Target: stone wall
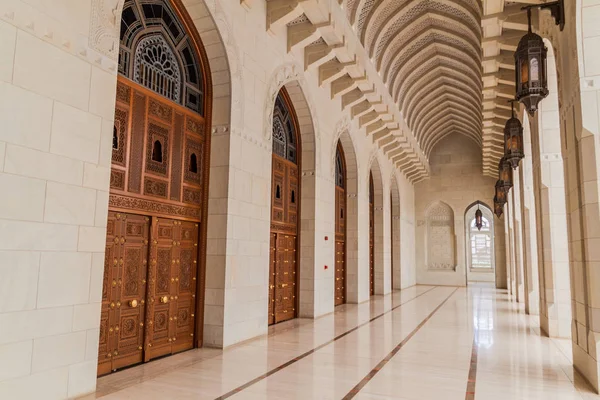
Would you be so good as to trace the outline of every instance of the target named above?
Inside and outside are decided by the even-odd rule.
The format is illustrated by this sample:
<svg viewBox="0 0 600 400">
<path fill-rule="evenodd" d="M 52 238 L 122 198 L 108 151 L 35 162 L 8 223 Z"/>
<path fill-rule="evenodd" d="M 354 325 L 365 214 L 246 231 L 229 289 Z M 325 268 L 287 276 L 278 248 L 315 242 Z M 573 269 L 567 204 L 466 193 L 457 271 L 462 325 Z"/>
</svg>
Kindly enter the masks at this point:
<svg viewBox="0 0 600 400">
<path fill-rule="evenodd" d="M 416 235 L 417 246 L 416 251 L 417 283 L 422 284 L 451 285 L 462 286 L 466 285 L 466 268 L 465 213 L 471 204 L 479 200 L 491 206 L 493 202 L 495 180 L 482 174 L 482 159 L 481 150 L 474 142 L 459 134 L 454 134 L 443 139 L 433 150 L 430 158 L 431 168 L 431 178 L 415 185 L 415 200 L 417 224 Z M 450 269 L 431 269 L 427 262 L 427 212 L 431 206 L 440 202 L 449 205 L 454 214 L 454 229 L 455 267 Z M 504 231 L 503 222 L 495 219 L 495 244 L 496 283 L 505 282 Z M 498 286 L 504 287 L 505 283 Z"/>
</svg>

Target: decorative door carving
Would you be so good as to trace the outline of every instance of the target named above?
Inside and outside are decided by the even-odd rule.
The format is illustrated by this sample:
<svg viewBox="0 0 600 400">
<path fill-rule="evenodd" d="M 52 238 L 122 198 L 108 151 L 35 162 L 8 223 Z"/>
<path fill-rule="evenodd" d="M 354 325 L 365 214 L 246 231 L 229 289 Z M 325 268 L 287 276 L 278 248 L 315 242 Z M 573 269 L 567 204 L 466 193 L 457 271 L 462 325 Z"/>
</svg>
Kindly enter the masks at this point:
<svg viewBox="0 0 600 400">
<path fill-rule="evenodd" d="M 145 361 L 161 356 L 192 348 L 194 329 L 198 226 L 193 223 L 164 219 L 154 217 L 152 227 L 150 253 L 150 267 L 148 275 L 148 310 L 146 318 Z"/>
<path fill-rule="evenodd" d="M 370 173 L 369 182 L 369 250 L 369 260 L 370 270 L 369 274 L 370 284 L 370 294 L 371 296 L 375 294 L 375 286 L 374 277 L 375 273 L 374 262 L 374 190 L 372 173 Z"/>
<path fill-rule="evenodd" d="M 99 346 L 99 359 L 98 374 L 106 374 L 113 370 L 142 361 L 144 314 L 145 305 L 149 222 L 149 218 L 136 215 L 109 212 L 106 249 Z"/>
<path fill-rule="evenodd" d="M 269 274 L 269 303 L 268 318 L 269 324 L 285 321 L 296 317 L 297 299 L 298 224 L 300 196 L 298 172 L 299 168 L 298 164 L 300 148 L 297 138 L 298 128 L 297 120 L 287 93 L 283 87 L 277 98 L 273 116 L 272 192 L 271 199 L 271 221 Z"/>
<path fill-rule="evenodd" d="M 346 257 L 345 253 L 346 231 L 346 217 L 345 168 L 345 164 L 343 150 L 340 143 L 338 143 L 336 157 L 335 203 L 336 214 L 335 219 L 336 234 L 335 241 L 335 283 L 334 302 L 335 306 L 346 303 Z"/>
<path fill-rule="evenodd" d="M 188 28 L 194 25 L 179 0 L 125 0 L 122 13 L 115 115 L 113 131 L 108 224 L 100 345 L 99 374 L 163 355 L 201 346 L 203 299 L 202 285 L 205 257 L 201 256 L 205 244 L 208 188 L 212 99 L 212 82 L 207 57 L 197 32 Z"/>
</svg>

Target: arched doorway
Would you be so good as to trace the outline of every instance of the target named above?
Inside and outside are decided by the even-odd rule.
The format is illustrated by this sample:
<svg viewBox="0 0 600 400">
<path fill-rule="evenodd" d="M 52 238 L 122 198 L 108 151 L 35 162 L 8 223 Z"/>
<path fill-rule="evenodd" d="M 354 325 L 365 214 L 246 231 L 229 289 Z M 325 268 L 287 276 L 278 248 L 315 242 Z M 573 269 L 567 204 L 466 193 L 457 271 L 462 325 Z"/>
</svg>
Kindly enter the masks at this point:
<svg viewBox="0 0 600 400">
<path fill-rule="evenodd" d="M 189 18 L 178 4 L 165 0 L 126 0 L 122 12 L 117 89 L 112 146 L 112 159 L 99 343 L 98 374 L 102 375 L 130 365 L 201 346 L 202 340 L 204 278 L 210 138 L 211 88 L 207 57 L 197 33 L 188 22 Z"/>
<path fill-rule="evenodd" d="M 338 142 L 336 151 L 335 168 L 335 228 L 336 237 L 335 248 L 335 280 L 334 305 L 337 306 L 346 303 L 346 207 L 346 167 L 345 158 L 341 142 Z"/>
<path fill-rule="evenodd" d="M 369 288 L 369 292 L 372 297 L 375 293 L 375 268 L 374 257 L 375 253 L 374 220 L 374 188 L 373 175 L 371 170 L 369 176 L 369 269 Z"/>
<path fill-rule="evenodd" d="M 299 257 L 298 250 L 298 225 L 300 210 L 300 187 L 299 176 L 301 153 L 298 120 L 289 96 L 285 87 L 282 87 L 278 95 L 275 103 L 273 115 L 272 180 L 271 213 L 269 292 L 269 301 L 268 320 L 270 325 L 295 318 L 297 314 L 297 284 L 298 280 L 297 267 Z"/>
<path fill-rule="evenodd" d="M 494 242 L 495 238 L 493 214 L 490 208 L 481 202 L 478 201 L 467 208 L 465 214 L 466 260 L 467 266 L 466 270 L 467 278 L 467 282 L 495 282 L 495 261 Z M 477 210 L 482 211 L 481 228 L 476 227 L 476 214 Z"/>
</svg>

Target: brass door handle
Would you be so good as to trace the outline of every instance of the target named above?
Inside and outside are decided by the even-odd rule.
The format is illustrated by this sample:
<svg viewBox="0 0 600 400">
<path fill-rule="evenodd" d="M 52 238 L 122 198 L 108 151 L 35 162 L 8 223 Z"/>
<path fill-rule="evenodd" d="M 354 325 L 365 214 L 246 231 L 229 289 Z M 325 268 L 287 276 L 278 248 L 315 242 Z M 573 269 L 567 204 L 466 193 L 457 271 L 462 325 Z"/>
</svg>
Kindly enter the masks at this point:
<svg viewBox="0 0 600 400">
<path fill-rule="evenodd" d="M 138 301 L 134 299 L 134 300 L 129 301 L 129 306 L 133 308 L 136 308 L 138 305 Z"/>
<path fill-rule="evenodd" d="M 281 288 L 284 288 L 288 286 L 288 285 L 284 283 L 285 284 L 281 284 Z"/>
<path fill-rule="evenodd" d="M 169 297 L 167 296 L 163 296 L 161 297 L 160 298 L 160 302 L 163 303 L 168 303 Z"/>
</svg>

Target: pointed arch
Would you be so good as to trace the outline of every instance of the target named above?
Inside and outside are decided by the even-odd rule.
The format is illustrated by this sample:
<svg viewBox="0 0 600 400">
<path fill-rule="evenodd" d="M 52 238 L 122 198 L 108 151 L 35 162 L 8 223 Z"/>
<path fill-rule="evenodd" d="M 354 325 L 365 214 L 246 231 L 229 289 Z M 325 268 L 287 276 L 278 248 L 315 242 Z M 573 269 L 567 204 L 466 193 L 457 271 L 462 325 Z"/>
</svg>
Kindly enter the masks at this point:
<svg viewBox="0 0 600 400">
<path fill-rule="evenodd" d="M 286 158 L 290 158 L 290 142 L 295 139 L 297 157 L 295 161 L 298 166 L 298 190 L 294 194 L 299 200 L 298 217 L 298 266 L 296 282 L 297 287 L 296 316 L 312 318 L 320 313 L 314 300 L 317 290 L 313 284 L 315 277 L 316 240 L 315 225 L 317 208 L 316 207 L 316 148 L 315 128 L 311 110 L 304 91 L 298 80 L 289 80 L 278 85 L 279 89 L 272 104 L 271 117 L 273 121 L 266 126 L 271 129 L 268 135 L 272 140 L 271 144 L 273 149 L 278 145 L 275 136 L 275 131 L 278 127 L 276 120 L 280 121 L 283 128 L 287 120 L 276 114 L 278 97 L 280 92 L 284 92 L 290 109 L 293 113 L 296 124 L 294 128 L 294 135 L 290 135 L 289 128 L 285 137 L 287 153 Z M 271 104 L 268 98 L 267 103 Z"/>
<path fill-rule="evenodd" d="M 336 137 L 334 148 L 339 145 L 343 150 L 344 154 L 345 167 L 346 177 L 345 175 L 346 215 L 345 265 L 346 281 L 346 298 L 348 303 L 357 303 L 359 300 L 359 294 L 358 290 L 359 286 L 359 223 L 358 219 L 359 215 L 358 208 L 358 167 L 356 153 L 352 137 L 350 133 L 347 129 L 343 129 Z"/>
<path fill-rule="evenodd" d="M 391 271 L 389 261 L 389 240 L 385 240 L 386 237 L 384 227 L 388 224 L 385 222 L 384 203 L 384 185 L 382 171 L 377 157 L 373 157 L 369 170 L 369 175 L 370 183 L 369 196 L 372 203 L 372 223 L 370 224 L 372 231 L 372 248 L 371 252 L 372 274 L 372 294 L 388 294 L 391 290 L 390 280 L 391 278 Z"/>
<path fill-rule="evenodd" d="M 495 282 L 495 273 L 496 269 L 495 254 L 495 224 L 494 215 L 491 208 L 485 203 L 481 201 L 475 201 L 465 209 L 464 220 L 466 267 L 467 282 L 478 281 Z M 483 218 L 483 225 L 480 231 L 473 227 L 475 214 L 478 209 L 482 212 Z M 478 254 L 480 262 L 477 265 L 477 258 Z M 483 265 L 484 261 L 487 265 Z"/>
</svg>

